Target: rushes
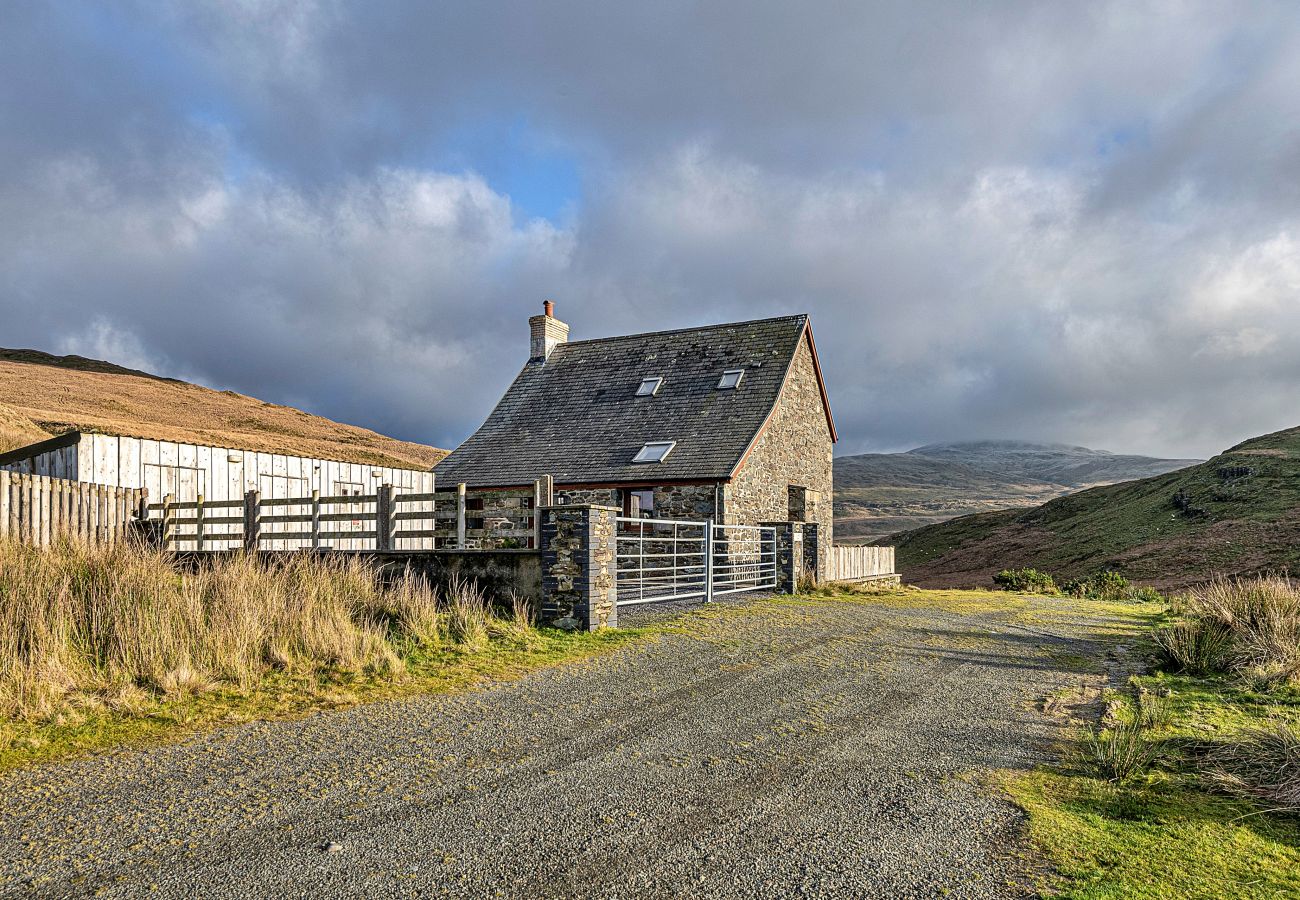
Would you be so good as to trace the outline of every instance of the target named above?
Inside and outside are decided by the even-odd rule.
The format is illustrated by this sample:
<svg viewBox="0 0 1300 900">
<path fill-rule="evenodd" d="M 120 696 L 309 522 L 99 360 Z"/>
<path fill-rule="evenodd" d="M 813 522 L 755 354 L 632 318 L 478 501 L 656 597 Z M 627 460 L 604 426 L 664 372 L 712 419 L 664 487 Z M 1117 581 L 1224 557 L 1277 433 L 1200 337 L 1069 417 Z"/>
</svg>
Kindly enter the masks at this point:
<svg viewBox="0 0 1300 900">
<path fill-rule="evenodd" d="M 222 556 L 193 574 L 180 574 L 162 552 L 130 543 L 101 548 L 68 542 L 43 551 L 11 541 L 0 541 L 0 715 L 43 719 L 71 706 L 134 704 L 142 693 L 173 698 L 204 692 L 220 682 L 246 687 L 275 669 L 297 672 L 352 671 L 392 678 L 404 675 L 406 657 L 422 650 L 444 647 L 470 651 L 484 648 L 495 619 L 475 585 L 456 581 L 443 598 L 421 578 L 406 573 L 383 585 L 367 562 L 354 557 L 294 555 L 270 563 L 248 555 Z M 519 629 L 518 616 L 506 624 L 512 631 Z"/>
<path fill-rule="evenodd" d="M 1122 782 L 1146 773 L 1158 759 L 1161 752 L 1160 745 L 1148 735 L 1146 727 L 1139 722 L 1131 722 L 1099 730 L 1089 727 L 1084 730 L 1081 746 L 1081 761 L 1085 770 L 1096 777 L 1113 782 Z"/>
<path fill-rule="evenodd" d="M 1178 602 L 1178 611 L 1184 615 L 1180 621 L 1157 633 L 1157 641 L 1172 661 L 1185 671 L 1195 674 L 1231 673 L 1263 685 L 1286 682 L 1300 683 L 1300 587 L 1285 577 L 1264 577 L 1244 580 L 1218 580 L 1195 590 Z"/>
</svg>

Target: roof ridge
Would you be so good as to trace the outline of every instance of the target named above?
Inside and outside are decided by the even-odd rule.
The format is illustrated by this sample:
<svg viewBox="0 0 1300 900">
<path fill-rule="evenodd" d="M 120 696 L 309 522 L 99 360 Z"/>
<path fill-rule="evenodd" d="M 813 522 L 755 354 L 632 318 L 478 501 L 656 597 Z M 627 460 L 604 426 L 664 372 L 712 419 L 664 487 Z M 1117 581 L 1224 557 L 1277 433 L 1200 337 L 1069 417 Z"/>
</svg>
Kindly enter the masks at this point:
<svg viewBox="0 0 1300 900">
<path fill-rule="evenodd" d="M 571 346 L 608 341 L 640 338 L 652 336 L 680 334 L 689 332 L 706 331 L 724 328 L 763 324 L 775 322 L 794 321 L 801 319 L 808 320 L 809 313 L 796 314 L 732 322 L 727 322 L 673 329 L 582 339 L 577 341 L 570 341 L 557 345 L 556 350 Z"/>
</svg>

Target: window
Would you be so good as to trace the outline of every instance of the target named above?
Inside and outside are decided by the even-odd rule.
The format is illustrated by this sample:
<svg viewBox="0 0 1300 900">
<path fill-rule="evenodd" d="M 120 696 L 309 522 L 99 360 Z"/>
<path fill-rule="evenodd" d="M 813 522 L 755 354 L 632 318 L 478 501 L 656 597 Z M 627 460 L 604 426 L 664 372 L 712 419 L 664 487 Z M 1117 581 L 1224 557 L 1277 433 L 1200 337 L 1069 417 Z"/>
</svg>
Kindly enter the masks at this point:
<svg viewBox="0 0 1300 900">
<path fill-rule="evenodd" d="M 729 369 L 724 371 L 720 380 L 717 386 L 718 389 L 734 389 L 738 387 L 743 377 L 744 369 Z"/>
<path fill-rule="evenodd" d="M 655 396 L 658 392 L 663 382 L 663 377 L 659 376 L 648 377 L 643 378 L 638 387 L 635 396 Z"/>
<path fill-rule="evenodd" d="M 636 519 L 648 519 L 654 517 L 654 494 L 652 489 L 631 489 L 623 491 L 623 513 L 625 517 Z"/>
<path fill-rule="evenodd" d="M 675 446 L 675 441 L 666 441 L 664 442 L 647 442 L 636 455 L 633 460 L 634 463 L 652 463 L 663 462 Z"/>
</svg>

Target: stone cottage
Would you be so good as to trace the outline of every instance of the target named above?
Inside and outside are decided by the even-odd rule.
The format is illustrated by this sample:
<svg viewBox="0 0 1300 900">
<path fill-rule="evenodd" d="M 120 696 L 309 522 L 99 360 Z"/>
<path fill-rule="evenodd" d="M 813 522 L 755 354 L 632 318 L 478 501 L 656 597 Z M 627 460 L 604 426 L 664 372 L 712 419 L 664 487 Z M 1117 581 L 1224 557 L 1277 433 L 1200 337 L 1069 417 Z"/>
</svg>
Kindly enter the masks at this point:
<svg viewBox="0 0 1300 900">
<path fill-rule="evenodd" d="M 699 520 L 709 518 L 728 525 L 771 521 L 817 522 L 822 553 L 832 539 L 832 449 L 837 436 L 807 315 L 569 342 L 567 325 L 555 318 L 553 303 L 546 301 L 543 314 L 530 318 L 530 358 L 482 426 L 433 470 L 440 486 L 462 483 L 476 489 L 524 487 L 546 474 L 554 478 L 557 502 L 615 505 L 630 517 Z"/>
</svg>

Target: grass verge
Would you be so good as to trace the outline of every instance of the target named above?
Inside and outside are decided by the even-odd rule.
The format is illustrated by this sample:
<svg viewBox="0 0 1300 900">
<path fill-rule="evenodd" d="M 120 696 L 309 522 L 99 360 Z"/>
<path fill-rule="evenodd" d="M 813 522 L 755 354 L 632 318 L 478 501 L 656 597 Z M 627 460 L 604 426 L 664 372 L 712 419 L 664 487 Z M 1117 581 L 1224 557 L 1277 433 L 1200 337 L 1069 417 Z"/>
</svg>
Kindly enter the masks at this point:
<svg viewBox="0 0 1300 900">
<path fill-rule="evenodd" d="M 488 681 L 511 680 L 543 668 L 602 655 L 645 636 L 647 629 L 608 630 L 595 633 L 572 633 L 547 628 L 535 630 L 528 642 L 489 641 L 483 649 L 446 648 L 432 651 L 416 650 L 402 656 L 406 677 L 392 679 L 361 671 L 325 670 L 308 673 L 272 672 L 247 686 L 220 685 L 204 693 L 171 699 L 160 696 L 130 712 L 101 708 L 58 715 L 48 720 L 10 720 L 0 723 L 0 773 L 28 764 L 54 761 L 109 748 L 142 747 L 175 742 L 205 731 L 254 721 L 295 719 L 317 712 L 418 695 L 459 692 Z"/>
<path fill-rule="evenodd" d="M 1161 761 L 1144 774 L 1106 780 L 1077 758 L 1057 767 L 1005 777 L 1010 796 L 1028 813 L 1030 840 L 1044 852 L 1058 874 L 1042 887 L 1056 896 L 1081 900 L 1229 898 L 1275 898 L 1300 896 L 1300 818 L 1271 811 L 1264 805 L 1223 792 L 1202 766 L 1207 747 L 1230 746 L 1257 729 L 1284 721 L 1300 722 L 1300 693 L 1287 689 L 1259 693 L 1223 679 L 1175 675 L 1152 675 L 1133 679 L 1133 692 L 1110 705 L 1116 733 L 1128 728 L 1141 713 L 1136 696 L 1168 697 L 1158 720 L 1146 729 Z"/>
<path fill-rule="evenodd" d="M 104 748 L 163 742 L 209 728 L 256 719 L 277 719 L 414 694 L 458 690 L 487 679 L 507 679 L 538 668 L 605 652 L 642 636 L 640 629 L 579 635 L 535 627 L 525 603 L 508 610 L 491 608 L 472 585 L 457 582 L 440 592 L 412 573 L 385 578 L 360 558 L 300 555 L 272 561 L 241 554 L 219 558 L 194 572 L 179 571 L 172 560 L 156 550 L 129 544 L 100 548 L 68 542 L 45 551 L 0 540 L 0 770 Z"/>
</svg>

